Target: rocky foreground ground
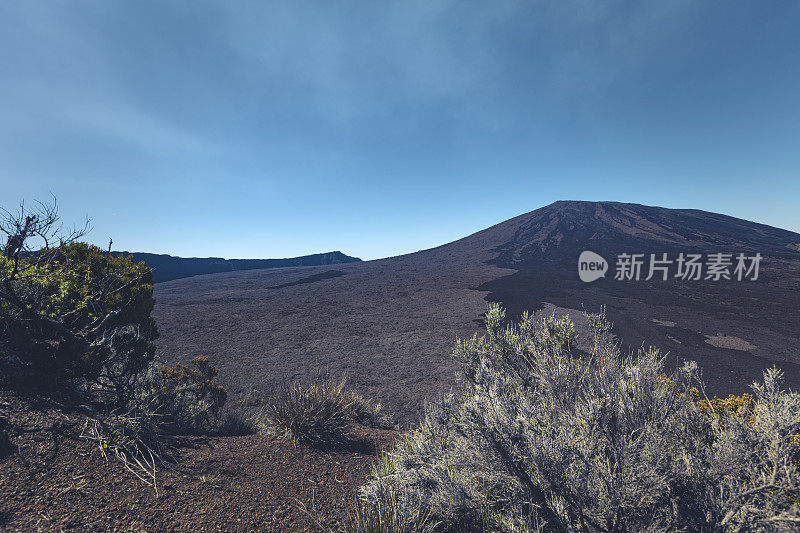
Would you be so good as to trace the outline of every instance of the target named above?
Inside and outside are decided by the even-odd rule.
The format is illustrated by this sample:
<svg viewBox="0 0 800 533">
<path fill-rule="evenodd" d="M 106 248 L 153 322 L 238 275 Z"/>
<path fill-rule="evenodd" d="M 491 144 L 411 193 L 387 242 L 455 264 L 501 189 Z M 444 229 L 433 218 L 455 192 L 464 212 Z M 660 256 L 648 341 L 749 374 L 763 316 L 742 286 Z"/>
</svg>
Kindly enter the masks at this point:
<svg viewBox="0 0 800 533">
<path fill-rule="evenodd" d="M 156 473 L 156 488 L 146 485 L 116 460 L 105 460 L 97 445 L 81 436 L 87 417 L 81 410 L 67 408 L 53 400 L 0 391 L 0 413 L 12 424 L 11 443 L 0 456 L 0 531 L 318 531 L 321 527 L 336 528 L 345 518 L 378 455 L 398 437 L 396 432 L 354 426 L 352 444 L 338 449 L 323 449 L 287 442 L 265 434 L 225 437 L 176 437 L 173 443 L 175 463 L 161 465 Z"/>
</svg>

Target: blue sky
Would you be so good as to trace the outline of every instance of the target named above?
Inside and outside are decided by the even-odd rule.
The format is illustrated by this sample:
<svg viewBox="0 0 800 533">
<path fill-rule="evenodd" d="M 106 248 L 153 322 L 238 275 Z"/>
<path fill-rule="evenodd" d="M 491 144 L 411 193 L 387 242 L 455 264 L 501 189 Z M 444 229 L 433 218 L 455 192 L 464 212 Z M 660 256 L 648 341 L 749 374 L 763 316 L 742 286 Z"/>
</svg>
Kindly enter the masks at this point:
<svg viewBox="0 0 800 533">
<path fill-rule="evenodd" d="M 337 249 L 369 260 L 440 245 L 559 199 L 612 200 L 720 212 L 800 232 L 800 1 L 713 2 L 648 0 L 635 2 L 560 1 L 244 2 L 121 2 L 1 2 L 0 11 L 0 206 L 56 194 L 65 221 L 94 220 L 89 240 L 102 245 L 112 236 L 116 248 L 187 256 L 284 257 Z"/>
</svg>

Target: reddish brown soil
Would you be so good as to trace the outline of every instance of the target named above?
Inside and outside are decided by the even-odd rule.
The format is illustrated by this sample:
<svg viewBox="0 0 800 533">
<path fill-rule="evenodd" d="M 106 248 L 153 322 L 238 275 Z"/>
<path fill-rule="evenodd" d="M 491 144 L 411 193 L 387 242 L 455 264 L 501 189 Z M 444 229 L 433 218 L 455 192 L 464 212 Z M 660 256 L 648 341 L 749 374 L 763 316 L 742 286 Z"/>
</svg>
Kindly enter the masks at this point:
<svg viewBox="0 0 800 533">
<path fill-rule="evenodd" d="M 182 437 L 175 442 L 177 462 L 161 467 L 157 475 L 158 493 L 137 479 L 117 461 L 104 461 L 97 447 L 79 436 L 86 417 L 47 400 L 21 396 L 0 391 L 0 412 L 13 423 L 11 447 L 0 459 L 0 531 L 295 531 L 318 530 L 318 524 L 333 528 L 345 518 L 359 487 L 364 484 L 380 451 L 396 438 L 396 432 L 354 427 L 355 444 L 339 451 L 323 450 L 301 445 L 296 446 L 263 434 L 232 437 Z"/>
</svg>

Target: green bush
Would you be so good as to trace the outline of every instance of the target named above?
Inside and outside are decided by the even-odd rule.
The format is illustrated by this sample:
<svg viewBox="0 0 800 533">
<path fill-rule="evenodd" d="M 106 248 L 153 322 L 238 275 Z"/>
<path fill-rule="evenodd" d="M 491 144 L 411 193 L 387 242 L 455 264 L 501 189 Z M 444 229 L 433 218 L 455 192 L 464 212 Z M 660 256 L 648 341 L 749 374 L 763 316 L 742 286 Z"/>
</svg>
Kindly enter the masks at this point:
<svg viewBox="0 0 800 533">
<path fill-rule="evenodd" d="M 86 229 L 62 233 L 55 205 L 38 203 L 32 212 L 22 205 L 16 214 L 0 208 L 0 233 L 8 238 L 0 256 L 0 381 L 44 392 L 56 388 L 67 393 L 62 398 L 78 397 L 96 408 L 84 427 L 84 437 L 96 442 L 103 455 L 116 457 L 139 478 L 155 486 L 156 466 L 169 456 L 170 433 L 230 434 L 255 432 L 255 422 L 237 412 L 222 412 L 228 393 L 215 382 L 217 371 L 204 356 L 193 359 L 189 365 L 157 366 L 154 361 L 157 328 L 151 314 L 154 306 L 152 272 L 143 262 L 135 263 L 131 256 L 112 256 L 95 246 L 77 242 Z M 0 426 L 0 449 L 3 444 L 4 428 Z"/>
<path fill-rule="evenodd" d="M 389 463 L 362 492 L 367 504 L 378 505 L 388 498 L 412 509 L 429 509 L 428 531 L 795 531 L 800 521 L 800 480 L 795 459 L 800 445 L 796 436 L 800 420 L 800 395 L 780 389 L 780 371 L 765 372 L 764 381 L 753 385 L 752 405 L 714 410 L 712 417 L 698 409 L 698 394 L 705 398 L 696 363 L 687 363 L 667 377 L 661 355 L 653 349 L 622 355 L 603 314 L 590 315 L 594 347 L 587 356 L 574 351 L 570 324 L 552 319 L 538 320 L 526 314 L 518 324 L 507 324 L 502 308 L 492 307 L 487 314 L 487 336 L 456 344 L 455 356 L 462 362 L 460 389 L 429 406 L 419 428 L 398 444 Z"/>
<path fill-rule="evenodd" d="M 73 384 L 87 383 L 93 388 L 115 396 L 118 403 L 124 403 L 130 395 L 137 376 L 148 367 L 154 356 L 153 341 L 159 336 L 151 314 L 154 303 L 152 296 L 152 271 L 142 263 L 135 263 L 130 256 L 110 257 L 97 247 L 77 241 L 15 257 L 0 256 L 0 278 L 5 283 L 0 295 L 0 372 L 11 375 L 16 383 L 34 383 L 38 388 L 59 386 L 67 382 Z"/>
<path fill-rule="evenodd" d="M 130 255 L 110 256 L 98 247 L 80 242 L 63 245 L 53 250 L 46 263 L 39 265 L 35 274 L 42 293 L 42 312 L 53 318 L 67 317 L 64 323 L 71 327 L 82 329 L 105 315 L 102 311 L 115 310 L 120 311 L 110 319 L 110 326 L 133 325 L 146 332 L 151 339 L 158 338 L 155 322 L 151 315 L 154 306 L 152 272 L 143 262 L 136 263 Z"/>
<path fill-rule="evenodd" d="M 215 381 L 218 372 L 206 356 L 199 356 L 192 359 L 188 366 L 178 363 L 168 366 L 153 366 L 137 385 L 136 394 L 130 403 L 129 409 L 148 416 L 156 417 L 161 431 L 206 434 L 217 432 L 224 420 L 222 415 L 227 396 L 226 390 Z M 226 423 L 229 427 L 233 428 L 233 420 L 229 419 Z"/>
<path fill-rule="evenodd" d="M 150 365 L 148 371 L 141 376 L 134 388 L 135 393 L 126 405 L 88 419 L 83 436 L 96 443 L 104 457 L 112 456 L 124 464 L 127 469 L 147 484 L 156 487 L 156 474 L 158 466 L 171 458 L 171 436 L 179 434 L 230 435 L 252 434 L 258 430 L 255 421 L 237 412 L 224 412 L 223 408 L 227 397 L 225 389 L 216 383 L 217 369 L 211 365 L 207 357 L 200 356 L 194 358 L 189 365 L 177 364 L 169 366 Z"/>
</svg>

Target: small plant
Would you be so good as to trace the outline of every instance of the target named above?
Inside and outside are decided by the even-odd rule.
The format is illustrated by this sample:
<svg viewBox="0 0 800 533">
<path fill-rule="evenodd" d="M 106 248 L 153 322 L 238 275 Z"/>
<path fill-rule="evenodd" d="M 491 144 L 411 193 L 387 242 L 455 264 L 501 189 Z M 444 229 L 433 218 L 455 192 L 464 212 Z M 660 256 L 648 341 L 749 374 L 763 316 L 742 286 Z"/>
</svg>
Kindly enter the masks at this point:
<svg viewBox="0 0 800 533">
<path fill-rule="evenodd" d="M 357 392 L 346 389 L 346 379 L 334 380 L 329 376 L 318 375 L 313 381 L 304 383 L 296 382 L 280 389 L 277 395 L 267 397 L 262 396 L 266 404 L 262 414 L 262 423 L 267 429 L 288 437 L 295 441 L 318 444 L 335 442 L 345 438 L 347 430 L 354 422 L 368 427 L 387 429 L 394 427 L 391 414 L 384 411 L 380 403 L 371 403 Z M 247 400 L 247 405 L 257 405 L 252 400 Z"/>
<path fill-rule="evenodd" d="M 213 476 L 201 475 L 200 482 L 205 486 L 207 486 L 215 490 L 220 488 L 222 483 L 219 477 Z"/>
<path fill-rule="evenodd" d="M 346 391 L 351 404 L 352 418 L 358 423 L 369 427 L 381 429 L 390 429 L 394 426 L 391 414 L 383 410 L 382 403 L 371 403 L 358 393 L 354 391 Z"/>
<path fill-rule="evenodd" d="M 215 381 L 218 372 L 206 356 L 197 356 L 187 365 L 176 363 L 170 366 L 152 367 L 138 387 L 139 393 L 132 403 L 140 412 L 151 413 L 158 415 L 162 429 L 174 432 L 201 433 L 213 433 L 222 420 L 222 411 L 227 398 L 227 391 Z M 226 423 L 231 424 L 236 420 L 228 419 Z"/>
<path fill-rule="evenodd" d="M 756 404 L 752 394 L 746 393 L 739 396 L 734 395 L 730 395 L 726 398 L 719 398 L 715 396 L 711 399 L 706 398 L 697 387 L 690 388 L 690 396 L 699 411 L 710 418 L 715 417 L 720 421 L 729 416 L 735 416 L 752 421 Z"/>
<path fill-rule="evenodd" d="M 148 371 L 134 386 L 135 394 L 126 406 L 87 419 L 82 436 L 97 444 L 104 458 L 114 457 L 141 480 L 157 489 L 156 480 L 157 467 L 169 458 L 170 436 L 179 432 L 198 434 L 243 434 L 256 432 L 256 422 L 238 413 L 229 412 L 222 415 L 222 411 L 227 395 L 224 389 L 215 382 L 217 370 L 206 357 L 195 357 L 189 365 L 178 364 L 164 367 L 151 366 Z"/>
<path fill-rule="evenodd" d="M 566 350 L 573 346 L 576 340 L 577 336 L 573 322 L 566 316 L 558 318 L 553 314 L 545 319 L 546 336 L 551 339 L 561 348 Z"/>
<path fill-rule="evenodd" d="M 317 444 L 334 442 L 342 439 L 352 419 L 353 405 L 351 396 L 344 391 L 344 381 L 337 382 L 327 379 L 308 384 L 295 383 L 283 388 L 266 409 L 267 420 L 271 428 L 295 441 Z"/>
<path fill-rule="evenodd" d="M 229 436 L 238 435 L 248 435 L 257 433 L 260 428 L 259 417 L 246 415 L 238 411 L 228 411 L 221 417 L 212 431 L 209 431 L 209 434 Z"/>
<path fill-rule="evenodd" d="M 209 358 L 205 356 L 197 356 L 191 360 L 190 366 L 176 363 L 172 366 L 165 366 L 160 368 L 162 380 L 162 386 L 169 395 L 191 395 L 195 402 L 204 404 L 208 412 L 215 416 L 218 416 L 227 398 L 227 393 L 225 389 L 216 383 L 215 379 L 218 374 L 217 368 L 210 364 Z"/>
<path fill-rule="evenodd" d="M 9 432 L 11 424 L 6 417 L 0 416 L 0 457 L 4 456 L 11 452 L 12 448 L 12 444 L 10 439 Z"/>
<path fill-rule="evenodd" d="M 265 394 L 258 391 L 251 386 L 250 386 L 246 393 L 235 403 L 235 407 L 241 409 L 262 408 L 270 402 L 271 396 Z"/>
<path fill-rule="evenodd" d="M 168 458 L 168 448 L 159 430 L 157 418 L 133 411 L 120 414 L 113 414 L 104 418 L 87 418 L 82 436 L 96 443 L 103 457 L 107 459 L 111 456 L 118 460 L 140 480 L 153 487 L 158 495 L 156 480 L 157 466 Z"/>
<path fill-rule="evenodd" d="M 345 533 L 421 533 L 428 530 L 433 525 L 430 519 L 430 512 L 423 507 L 410 505 L 404 498 L 395 491 L 387 491 L 374 501 L 368 504 L 361 500 L 357 500 L 347 518 L 344 528 Z"/>
</svg>

